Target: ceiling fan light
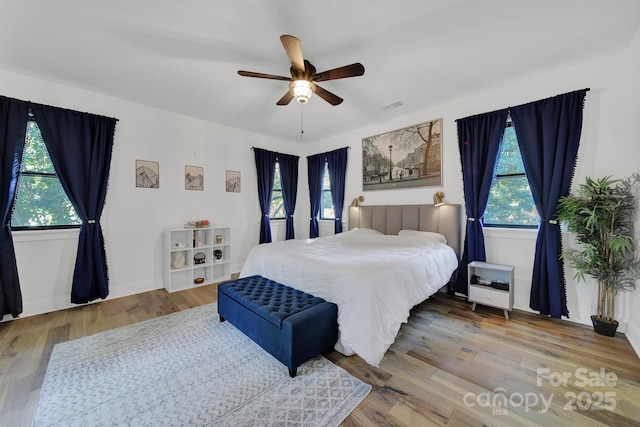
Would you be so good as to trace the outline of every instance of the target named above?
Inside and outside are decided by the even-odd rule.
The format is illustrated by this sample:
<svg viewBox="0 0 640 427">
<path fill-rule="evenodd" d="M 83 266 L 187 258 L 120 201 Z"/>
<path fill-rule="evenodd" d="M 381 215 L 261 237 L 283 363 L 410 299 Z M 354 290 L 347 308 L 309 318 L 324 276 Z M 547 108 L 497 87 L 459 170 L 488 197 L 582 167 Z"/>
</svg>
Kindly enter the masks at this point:
<svg viewBox="0 0 640 427">
<path fill-rule="evenodd" d="M 310 82 L 306 80 L 296 80 L 291 82 L 290 87 L 291 92 L 297 102 L 302 104 L 306 103 L 313 94 L 312 86 Z"/>
</svg>

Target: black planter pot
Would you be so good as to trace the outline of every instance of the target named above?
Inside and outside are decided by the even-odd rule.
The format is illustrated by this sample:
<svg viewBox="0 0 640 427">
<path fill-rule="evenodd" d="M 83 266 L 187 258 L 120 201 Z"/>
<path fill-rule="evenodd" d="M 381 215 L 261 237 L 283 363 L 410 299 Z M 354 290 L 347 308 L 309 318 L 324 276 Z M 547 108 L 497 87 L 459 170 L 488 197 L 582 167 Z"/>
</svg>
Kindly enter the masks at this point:
<svg viewBox="0 0 640 427">
<path fill-rule="evenodd" d="M 594 331 L 599 334 L 611 337 L 615 336 L 617 327 L 618 327 L 619 323 L 618 321 L 610 322 L 606 322 L 598 319 L 596 315 L 592 315 L 591 318 L 593 325 Z"/>
</svg>

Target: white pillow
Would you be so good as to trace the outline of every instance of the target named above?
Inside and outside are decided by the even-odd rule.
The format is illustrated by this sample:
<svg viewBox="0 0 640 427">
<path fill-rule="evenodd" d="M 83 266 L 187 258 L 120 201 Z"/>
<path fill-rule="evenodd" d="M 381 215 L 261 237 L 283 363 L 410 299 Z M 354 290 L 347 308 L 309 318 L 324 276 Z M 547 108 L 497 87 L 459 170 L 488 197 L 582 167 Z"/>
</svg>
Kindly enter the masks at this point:
<svg viewBox="0 0 640 427">
<path fill-rule="evenodd" d="M 400 236 L 418 237 L 427 239 L 428 240 L 435 241 L 443 243 L 447 243 L 447 240 L 445 236 L 439 233 L 413 230 L 402 230 L 397 234 Z"/>
</svg>

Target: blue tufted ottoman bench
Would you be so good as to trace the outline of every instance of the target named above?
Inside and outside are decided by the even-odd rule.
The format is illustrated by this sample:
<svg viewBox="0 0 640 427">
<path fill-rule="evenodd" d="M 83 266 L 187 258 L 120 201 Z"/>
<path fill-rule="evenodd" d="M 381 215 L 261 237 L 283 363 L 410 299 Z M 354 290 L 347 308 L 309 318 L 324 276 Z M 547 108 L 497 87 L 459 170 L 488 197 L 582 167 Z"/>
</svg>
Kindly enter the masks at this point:
<svg viewBox="0 0 640 427">
<path fill-rule="evenodd" d="M 218 285 L 218 311 L 221 322 L 227 320 L 276 358 L 288 367 L 290 376 L 295 378 L 298 366 L 321 353 L 332 350 L 338 338 L 337 306 L 322 299 L 257 275 L 241 278 Z"/>
</svg>

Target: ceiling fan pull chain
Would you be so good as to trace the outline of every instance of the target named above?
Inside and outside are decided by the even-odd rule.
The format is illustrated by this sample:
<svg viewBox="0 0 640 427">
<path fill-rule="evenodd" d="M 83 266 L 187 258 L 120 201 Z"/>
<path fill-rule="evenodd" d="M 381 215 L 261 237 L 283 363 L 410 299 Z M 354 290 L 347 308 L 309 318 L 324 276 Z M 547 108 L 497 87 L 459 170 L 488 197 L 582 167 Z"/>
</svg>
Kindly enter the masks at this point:
<svg viewBox="0 0 640 427">
<path fill-rule="evenodd" d="M 303 112 L 304 104 L 300 104 L 300 123 L 301 131 L 300 138 L 304 137 L 303 136 L 304 131 L 303 128 Z"/>
</svg>

